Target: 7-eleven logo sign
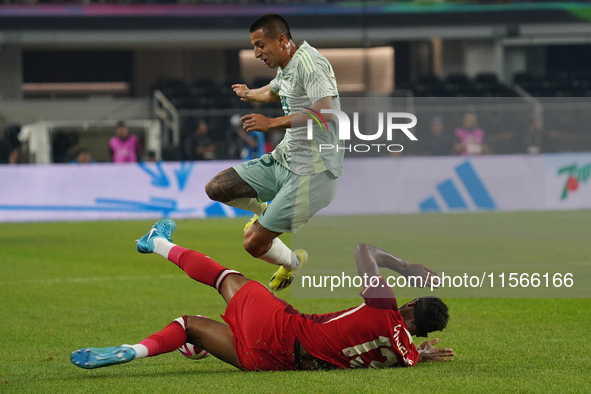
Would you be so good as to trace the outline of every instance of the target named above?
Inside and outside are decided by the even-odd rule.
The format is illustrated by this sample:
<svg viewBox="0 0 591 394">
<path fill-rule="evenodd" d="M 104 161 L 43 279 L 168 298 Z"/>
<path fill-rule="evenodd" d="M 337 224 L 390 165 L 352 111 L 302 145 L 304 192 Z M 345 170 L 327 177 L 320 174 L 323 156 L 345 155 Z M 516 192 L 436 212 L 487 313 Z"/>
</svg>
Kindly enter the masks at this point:
<svg viewBox="0 0 591 394">
<path fill-rule="evenodd" d="M 587 183 L 591 175 L 591 163 L 581 167 L 578 167 L 576 163 L 572 164 L 573 165 L 563 167 L 558 170 L 558 175 L 566 174 L 568 176 L 561 196 L 561 200 L 564 200 L 568 197 L 569 193 L 574 192 L 578 190 L 581 183 Z"/>
</svg>

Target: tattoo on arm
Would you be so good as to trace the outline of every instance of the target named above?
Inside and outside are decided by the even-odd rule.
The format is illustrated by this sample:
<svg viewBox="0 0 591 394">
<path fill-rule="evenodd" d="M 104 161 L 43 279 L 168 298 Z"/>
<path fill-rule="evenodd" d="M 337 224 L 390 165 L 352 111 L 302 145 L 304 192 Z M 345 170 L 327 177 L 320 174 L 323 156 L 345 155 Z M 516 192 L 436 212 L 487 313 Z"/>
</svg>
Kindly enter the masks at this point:
<svg viewBox="0 0 591 394">
<path fill-rule="evenodd" d="M 206 192 L 212 200 L 222 202 L 227 202 L 233 199 L 240 198 L 256 198 L 257 194 L 255 190 L 243 180 L 233 168 L 228 168 L 217 175 L 206 185 Z"/>
</svg>

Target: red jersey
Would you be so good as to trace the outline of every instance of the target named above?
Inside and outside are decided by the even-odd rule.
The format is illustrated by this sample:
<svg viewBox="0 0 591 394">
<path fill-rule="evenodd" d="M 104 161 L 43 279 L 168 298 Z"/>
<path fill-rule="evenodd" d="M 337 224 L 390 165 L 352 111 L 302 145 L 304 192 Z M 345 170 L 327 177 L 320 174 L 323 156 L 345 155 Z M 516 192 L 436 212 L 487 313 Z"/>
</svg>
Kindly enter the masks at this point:
<svg viewBox="0 0 591 394">
<path fill-rule="evenodd" d="M 377 286 L 364 289 L 361 293 L 366 301 L 358 307 L 334 313 L 309 315 L 300 313 L 283 300 L 278 298 L 259 282 L 252 281 L 244 285 L 231 299 L 222 318 L 228 323 L 232 330 L 235 349 L 241 365 L 246 370 L 254 371 L 277 370 L 296 370 L 294 347 L 296 337 L 310 355 L 343 369 L 363 367 L 378 368 L 416 365 L 419 356 L 397 306 L 393 292 L 380 277 Z"/>
<path fill-rule="evenodd" d="M 360 306 L 344 311 L 320 315 L 311 315 L 301 314 L 295 315 L 291 323 L 296 336 L 305 349 L 312 355 L 343 369 L 364 367 L 371 368 L 382 368 L 398 366 L 412 366 L 418 362 L 419 355 L 411 336 L 399 311 L 392 289 L 387 286 L 381 276 L 376 287 L 369 286 L 360 293 L 366 300 Z M 287 307 L 286 312 L 293 313 Z"/>
</svg>

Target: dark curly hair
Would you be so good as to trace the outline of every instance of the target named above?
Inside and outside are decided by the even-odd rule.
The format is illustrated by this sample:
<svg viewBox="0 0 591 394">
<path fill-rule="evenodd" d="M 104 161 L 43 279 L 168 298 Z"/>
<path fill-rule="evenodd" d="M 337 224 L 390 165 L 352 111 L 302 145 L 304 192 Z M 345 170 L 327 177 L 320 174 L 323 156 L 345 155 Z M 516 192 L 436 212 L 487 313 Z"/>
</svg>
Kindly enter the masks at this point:
<svg viewBox="0 0 591 394">
<path fill-rule="evenodd" d="M 418 332 L 418 336 L 426 337 L 428 333 L 435 331 L 441 331 L 446 327 L 449 319 L 448 308 L 446 304 L 440 299 L 436 297 L 420 297 L 414 308 L 414 314 L 415 322 Z"/>
<path fill-rule="evenodd" d="M 257 19 L 250 27 L 250 33 L 254 32 L 260 29 L 263 29 L 263 34 L 268 37 L 272 38 L 276 38 L 279 34 L 283 34 L 288 40 L 292 39 L 289 26 L 286 20 L 281 16 L 277 14 L 266 14 Z"/>
</svg>

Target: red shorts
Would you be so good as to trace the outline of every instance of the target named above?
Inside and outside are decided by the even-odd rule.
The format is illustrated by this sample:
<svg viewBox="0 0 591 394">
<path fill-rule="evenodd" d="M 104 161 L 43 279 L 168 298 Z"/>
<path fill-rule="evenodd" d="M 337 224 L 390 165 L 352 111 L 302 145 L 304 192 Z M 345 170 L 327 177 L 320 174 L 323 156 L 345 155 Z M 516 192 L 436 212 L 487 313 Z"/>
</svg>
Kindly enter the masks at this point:
<svg viewBox="0 0 591 394">
<path fill-rule="evenodd" d="M 222 317 L 232 330 L 234 338 L 234 346 L 241 365 L 245 370 L 254 371 L 266 371 L 295 370 L 294 349 L 295 336 L 290 323 L 293 314 L 286 313 L 285 309 L 288 304 L 278 298 L 259 282 L 251 281 L 245 285 L 233 296 L 226 309 L 226 313 Z"/>
</svg>

